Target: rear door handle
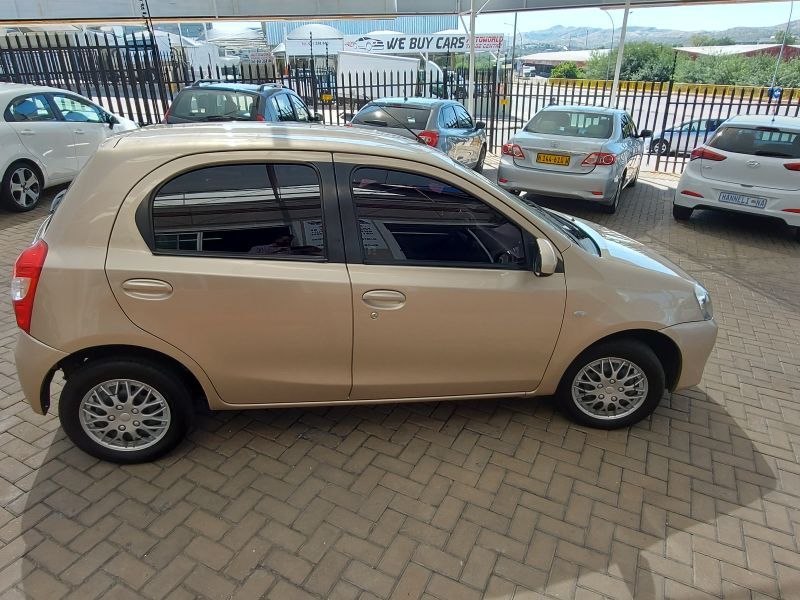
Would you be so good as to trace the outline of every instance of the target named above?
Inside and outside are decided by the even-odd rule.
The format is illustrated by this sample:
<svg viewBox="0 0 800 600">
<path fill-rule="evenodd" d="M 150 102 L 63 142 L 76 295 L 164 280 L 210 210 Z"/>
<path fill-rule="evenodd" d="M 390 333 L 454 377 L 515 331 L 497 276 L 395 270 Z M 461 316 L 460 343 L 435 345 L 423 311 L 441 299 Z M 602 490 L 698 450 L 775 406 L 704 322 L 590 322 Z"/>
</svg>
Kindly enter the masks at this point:
<svg viewBox="0 0 800 600">
<path fill-rule="evenodd" d="M 19 131 L 20 135 L 24 135 L 29 136 L 35 135 L 35 132 L 32 130 L 28 129 L 24 129 Z"/>
<path fill-rule="evenodd" d="M 123 282 L 122 287 L 123 291 L 129 296 L 134 298 L 148 300 L 156 300 L 168 298 L 173 293 L 173 287 L 168 283 L 164 281 L 153 279 L 130 279 Z"/>
<path fill-rule="evenodd" d="M 84 130 L 82 129 L 77 129 L 73 131 L 75 132 L 73 133 L 80 135 L 84 134 Z"/>
<path fill-rule="evenodd" d="M 371 290 L 366 292 L 361 296 L 364 303 L 371 307 L 376 308 L 389 310 L 401 308 L 404 304 L 406 300 L 406 296 L 401 292 L 394 290 L 382 290 Z"/>
</svg>

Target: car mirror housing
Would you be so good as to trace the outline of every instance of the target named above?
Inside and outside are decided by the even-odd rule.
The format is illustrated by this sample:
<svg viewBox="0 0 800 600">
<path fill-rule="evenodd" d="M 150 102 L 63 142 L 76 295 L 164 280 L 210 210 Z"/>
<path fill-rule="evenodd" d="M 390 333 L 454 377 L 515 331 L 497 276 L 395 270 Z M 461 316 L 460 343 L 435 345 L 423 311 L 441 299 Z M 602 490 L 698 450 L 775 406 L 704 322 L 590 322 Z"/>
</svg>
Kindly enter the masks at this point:
<svg viewBox="0 0 800 600">
<path fill-rule="evenodd" d="M 486 127 L 486 123 L 482 121 L 477 121 L 475 124 L 475 129 L 478 130 L 485 129 Z"/>
<path fill-rule="evenodd" d="M 534 263 L 533 270 L 535 275 L 539 277 L 544 277 L 549 276 L 556 272 L 558 265 L 558 257 L 555 248 L 549 240 L 542 238 L 537 238 L 536 243 L 538 251 Z"/>
<path fill-rule="evenodd" d="M 322 114 L 316 113 L 314 114 L 310 114 L 309 121 L 311 122 L 320 123 L 324 123 L 324 119 Z"/>
<path fill-rule="evenodd" d="M 653 131 L 648 129 L 647 129 L 640 131 L 639 137 L 644 139 L 645 138 L 650 137 L 653 135 Z"/>
</svg>

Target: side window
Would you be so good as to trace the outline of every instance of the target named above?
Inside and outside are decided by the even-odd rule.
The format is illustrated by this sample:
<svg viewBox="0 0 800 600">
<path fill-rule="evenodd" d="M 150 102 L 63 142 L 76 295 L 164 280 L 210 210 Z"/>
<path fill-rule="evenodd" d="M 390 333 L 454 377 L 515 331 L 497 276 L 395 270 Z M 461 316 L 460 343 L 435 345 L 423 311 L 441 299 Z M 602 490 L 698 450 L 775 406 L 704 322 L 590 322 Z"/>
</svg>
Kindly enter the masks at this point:
<svg viewBox="0 0 800 600">
<path fill-rule="evenodd" d="M 622 137 L 625 138 L 631 137 L 631 124 L 630 120 L 627 115 L 622 115 L 621 120 L 622 133 Z"/>
<path fill-rule="evenodd" d="M 456 128 L 458 125 L 458 120 L 454 110 L 453 106 L 449 105 L 444 107 L 441 111 L 439 119 L 440 126 L 447 129 Z"/>
<path fill-rule="evenodd" d="M 159 252 L 206 255 L 237 255 L 256 258 L 325 257 L 325 246 L 320 181 L 316 170 L 309 165 L 289 164 L 230 164 L 202 168 L 179 175 L 162 186 L 153 199 L 152 209 L 155 249 Z"/>
<path fill-rule="evenodd" d="M 472 119 L 468 112 L 462 106 L 456 106 L 455 109 L 458 122 L 458 128 L 469 129 L 474 128 L 474 124 Z"/>
<path fill-rule="evenodd" d="M 103 115 L 99 108 L 77 98 L 60 94 L 53 94 L 52 97 L 57 107 L 61 113 L 65 121 L 74 122 L 86 122 L 99 123 L 103 121 Z"/>
<path fill-rule="evenodd" d="M 351 185 L 359 227 L 363 255 L 366 264 L 441 266 L 477 268 L 527 269 L 523 232 L 518 227 L 485 203 L 449 184 L 426 176 L 401 171 L 373 168 L 357 168 L 353 173 Z"/>
<path fill-rule="evenodd" d="M 272 96 L 272 101 L 278 116 L 278 121 L 294 121 L 296 120 L 292 105 L 288 95 L 284 93 L 279 93 Z"/>
<path fill-rule="evenodd" d="M 57 119 L 46 97 L 42 94 L 35 94 L 14 99 L 9 105 L 5 112 L 5 117 L 6 121 L 13 122 L 49 121 L 56 121 Z"/>
<path fill-rule="evenodd" d="M 293 106 L 297 116 L 297 120 L 301 122 L 308 122 L 310 119 L 310 115 L 308 110 L 306 106 L 299 97 L 293 95 L 289 95 L 289 97 Z"/>
<path fill-rule="evenodd" d="M 629 135 L 631 137 L 637 137 L 638 135 L 638 131 L 635 123 L 633 119 L 630 115 L 625 115 L 628 119 Z"/>
</svg>

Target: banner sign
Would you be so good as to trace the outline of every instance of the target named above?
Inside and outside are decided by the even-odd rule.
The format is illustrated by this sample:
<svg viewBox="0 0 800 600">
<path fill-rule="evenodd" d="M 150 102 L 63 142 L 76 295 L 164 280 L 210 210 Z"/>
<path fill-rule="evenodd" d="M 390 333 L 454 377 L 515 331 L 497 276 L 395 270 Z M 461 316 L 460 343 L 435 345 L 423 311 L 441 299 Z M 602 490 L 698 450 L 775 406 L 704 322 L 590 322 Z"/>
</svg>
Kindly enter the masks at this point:
<svg viewBox="0 0 800 600">
<path fill-rule="evenodd" d="M 332 56 L 337 54 L 344 49 L 344 41 L 341 39 L 313 39 L 313 52 L 312 49 L 312 39 L 287 39 L 284 41 L 286 54 L 292 56 L 308 56 L 323 57 L 327 55 Z"/>
<path fill-rule="evenodd" d="M 358 36 L 345 36 L 344 49 L 348 51 L 359 51 L 377 54 L 458 53 L 464 53 L 469 52 L 469 34 L 429 34 L 425 35 L 409 34 L 374 34 Z M 499 51 L 504 40 L 503 34 L 481 34 L 475 36 L 475 51 Z"/>
</svg>

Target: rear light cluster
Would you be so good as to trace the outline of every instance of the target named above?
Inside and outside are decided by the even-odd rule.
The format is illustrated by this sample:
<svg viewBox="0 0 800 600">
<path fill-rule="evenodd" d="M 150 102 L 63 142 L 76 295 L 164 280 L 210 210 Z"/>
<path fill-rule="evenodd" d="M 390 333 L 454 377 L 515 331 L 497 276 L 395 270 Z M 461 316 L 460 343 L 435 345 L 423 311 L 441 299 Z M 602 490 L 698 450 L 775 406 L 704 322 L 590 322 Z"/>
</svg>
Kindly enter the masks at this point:
<svg viewBox="0 0 800 600">
<path fill-rule="evenodd" d="M 170 117 L 170 113 L 171 107 L 166 110 L 163 120 L 162 118 L 162 124 L 168 124 L 168 118 Z"/>
<path fill-rule="evenodd" d="M 615 164 L 616 160 L 616 155 L 612 153 L 598 152 L 593 152 L 586 157 L 582 162 L 582 166 L 609 166 Z"/>
<path fill-rule="evenodd" d="M 48 247 L 44 240 L 40 240 L 21 253 L 15 264 L 11 284 L 11 295 L 18 326 L 26 333 L 30 333 L 31 321 L 36 290 L 44 263 L 47 255 Z"/>
<path fill-rule="evenodd" d="M 439 139 L 439 134 L 437 131 L 429 130 L 425 130 L 418 134 L 418 137 L 427 145 L 432 147 L 436 147 L 438 143 Z"/>
<path fill-rule="evenodd" d="M 266 120 L 265 116 L 260 114 L 258 114 L 255 116 L 255 120 L 261 122 L 265 122 Z"/>
<path fill-rule="evenodd" d="M 512 156 L 516 158 L 524 158 L 525 156 L 520 146 L 516 144 L 512 143 L 507 143 L 502 146 L 501 152 L 504 155 Z"/>
<path fill-rule="evenodd" d="M 800 171 L 800 162 L 797 162 L 793 163 L 784 163 L 784 168 L 791 171 Z"/>
<path fill-rule="evenodd" d="M 690 155 L 690 161 L 698 159 L 708 160 L 715 161 L 724 161 L 727 157 L 723 155 L 713 151 L 706 147 L 700 146 L 692 151 Z"/>
</svg>

